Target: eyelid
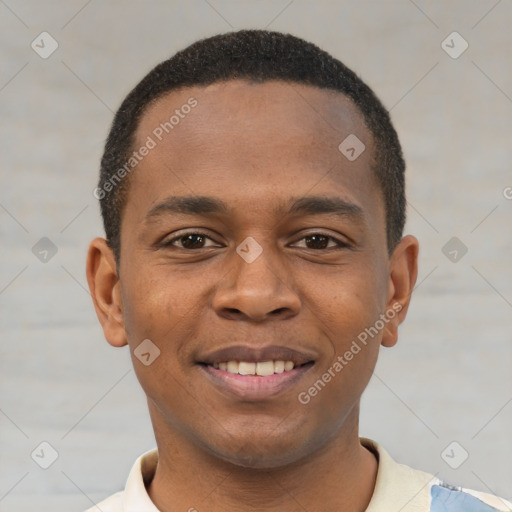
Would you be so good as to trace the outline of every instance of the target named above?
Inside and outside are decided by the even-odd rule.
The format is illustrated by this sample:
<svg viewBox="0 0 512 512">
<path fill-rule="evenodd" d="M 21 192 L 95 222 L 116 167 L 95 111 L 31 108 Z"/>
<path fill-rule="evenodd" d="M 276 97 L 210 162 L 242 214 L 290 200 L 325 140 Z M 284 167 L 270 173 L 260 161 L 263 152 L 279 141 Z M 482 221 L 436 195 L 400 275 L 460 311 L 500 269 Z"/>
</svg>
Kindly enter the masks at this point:
<svg viewBox="0 0 512 512">
<path fill-rule="evenodd" d="M 199 229 L 194 229 L 179 231 L 173 234 L 172 238 L 167 237 L 163 238 L 159 245 L 165 247 L 170 246 L 175 247 L 172 243 L 186 236 L 191 235 L 197 235 L 202 237 L 207 238 L 217 243 L 213 238 L 213 237 L 209 235 L 207 230 L 201 228 Z M 180 249 L 180 247 L 176 247 Z"/>
<path fill-rule="evenodd" d="M 319 235 L 334 241 L 337 244 L 338 248 L 344 248 L 351 247 L 351 243 L 341 238 L 328 233 L 321 230 L 314 230 L 307 233 L 301 235 L 301 237 L 296 240 L 297 242 L 302 240 L 305 238 L 310 237 L 315 235 Z M 315 251 L 328 250 L 328 249 L 318 249 Z M 333 247 L 329 248 L 329 249 L 333 249 Z M 312 249 L 313 251 L 316 249 Z"/>
<path fill-rule="evenodd" d="M 193 229 L 187 230 L 179 231 L 173 235 L 173 237 L 167 240 L 165 237 L 159 245 L 163 247 L 173 247 L 187 251 L 197 251 L 204 248 L 196 249 L 186 249 L 173 245 L 173 243 L 188 235 L 197 235 L 213 241 L 217 243 L 212 237 L 208 235 L 207 230 Z M 322 249 L 309 249 L 318 252 L 336 248 L 340 249 L 352 247 L 351 243 L 340 238 L 323 231 L 320 228 L 316 230 L 311 230 L 307 233 L 300 235 L 302 236 L 292 243 L 296 243 L 308 237 L 315 235 L 319 235 L 334 241 L 337 245 L 337 247 L 333 247 Z M 304 247 L 308 249 L 310 248 Z"/>
</svg>

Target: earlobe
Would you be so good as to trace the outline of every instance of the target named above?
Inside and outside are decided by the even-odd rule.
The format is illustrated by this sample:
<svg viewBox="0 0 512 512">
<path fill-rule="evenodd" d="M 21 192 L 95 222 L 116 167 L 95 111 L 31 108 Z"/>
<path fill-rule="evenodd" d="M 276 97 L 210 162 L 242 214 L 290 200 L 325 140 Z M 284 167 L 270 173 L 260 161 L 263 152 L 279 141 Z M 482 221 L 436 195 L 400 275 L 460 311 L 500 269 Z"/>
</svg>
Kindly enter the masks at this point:
<svg viewBox="0 0 512 512">
<path fill-rule="evenodd" d="M 123 308 L 120 290 L 120 285 L 115 258 L 112 250 L 104 238 L 96 238 L 90 244 L 88 252 L 86 269 L 87 279 L 91 295 L 96 312 L 103 329 L 105 337 L 110 344 L 116 347 L 127 345 L 127 340 L 123 315 Z"/>
<path fill-rule="evenodd" d="M 411 235 L 406 235 L 396 247 L 391 258 L 386 313 L 387 318 L 389 319 L 384 329 L 381 344 L 387 347 L 391 347 L 395 345 L 398 339 L 398 327 L 405 319 L 410 302 L 412 292 L 416 283 L 418 268 L 418 262 L 419 244 L 417 239 Z"/>
</svg>

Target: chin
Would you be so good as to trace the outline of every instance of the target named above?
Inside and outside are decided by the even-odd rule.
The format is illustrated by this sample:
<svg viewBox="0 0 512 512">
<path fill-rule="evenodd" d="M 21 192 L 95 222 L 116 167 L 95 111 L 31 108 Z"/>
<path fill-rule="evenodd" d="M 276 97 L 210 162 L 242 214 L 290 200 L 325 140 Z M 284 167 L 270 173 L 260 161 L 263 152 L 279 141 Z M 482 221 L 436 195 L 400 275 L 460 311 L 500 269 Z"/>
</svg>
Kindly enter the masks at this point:
<svg viewBox="0 0 512 512">
<path fill-rule="evenodd" d="M 221 458 L 226 462 L 239 468 L 267 470 L 285 467 L 296 462 L 306 455 L 303 453 L 297 453 L 296 451 L 283 453 L 269 452 L 261 450 L 251 450 L 247 449 L 242 452 L 234 453 L 223 452 L 222 454 L 216 453 L 217 456 Z"/>
<path fill-rule="evenodd" d="M 245 439 L 238 438 L 234 444 L 233 440 L 236 436 L 231 436 L 215 446 L 209 444 L 207 447 L 208 451 L 215 457 L 240 468 L 255 469 L 271 469 L 283 467 L 295 463 L 308 455 L 309 451 L 307 448 L 310 444 L 296 431 L 292 432 L 282 433 L 278 436 L 271 437 L 270 432 L 266 435 L 253 436 Z"/>
</svg>

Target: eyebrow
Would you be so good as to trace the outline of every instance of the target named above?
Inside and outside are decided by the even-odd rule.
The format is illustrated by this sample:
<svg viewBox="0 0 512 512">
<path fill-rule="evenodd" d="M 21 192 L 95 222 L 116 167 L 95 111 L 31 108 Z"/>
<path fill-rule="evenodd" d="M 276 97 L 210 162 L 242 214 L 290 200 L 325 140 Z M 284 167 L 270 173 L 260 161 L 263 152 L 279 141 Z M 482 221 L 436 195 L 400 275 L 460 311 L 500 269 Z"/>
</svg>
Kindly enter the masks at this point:
<svg viewBox="0 0 512 512">
<path fill-rule="evenodd" d="M 363 210 L 360 206 L 346 201 L 338 197 L 314 196 L 292 197 L 288 203 L 288 210 L 283 212 L 284 215 L 290 215 L 294 216 L 305 215 L 309 215 L 330 214 L 344 219 L 348 218 L 357 221 L 362 222 L 365 218 Z M 193 215 L 222 214 L 227 215 L 230 213 L 230 209 L 226 203 L 218 198 L 207 196 L 169 196 L 152 208 L 146 216 L 146 222 L 165 214 L 180 214 Z"/>
</svg>

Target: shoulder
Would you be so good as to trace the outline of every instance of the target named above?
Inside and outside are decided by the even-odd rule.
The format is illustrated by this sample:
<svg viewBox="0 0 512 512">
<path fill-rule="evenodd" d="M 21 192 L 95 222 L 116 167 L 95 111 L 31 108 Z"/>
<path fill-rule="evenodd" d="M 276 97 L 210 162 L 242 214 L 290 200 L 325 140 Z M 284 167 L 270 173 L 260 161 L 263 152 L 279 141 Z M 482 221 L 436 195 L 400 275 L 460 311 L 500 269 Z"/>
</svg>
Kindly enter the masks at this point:
<svg viewBox="0 0 512 512">
<path fill-rule="evenodd" d="M 374 453 L 379 460 L 379 464 L 374 494 L 366 512 L 384 512 L 400 510 L 404 512 L 512 512 L 512 503 L 493 495 L 446 484 L 433 475 L 412 468 L 406 465 L 395 462 L 382 446 L 375 442 L 368 439 L 361 438 L 361 444 Z"/>
<path fill-rule="evenodd" d="M 431 505 L 431 511 L 440 510 L 451 512 L 512 512 L 512 504 L 508 501 L 491 494 L 453 486 L 441 482 L 435 485 L 430 488 Z"/>
<path fill-rule="evenodd" d="M 125 489 L 112 495 L 84 512 L 87 512 L 125 512 L 134 510 L 138 512 L 158 512 L 147 493 L 146 486 L 153 478 L 156 468 L 158 460 L 158 453 L 155 448 L 139 456 L 135 462 L 129 474 L 126 484 Z"/>
</svg>

